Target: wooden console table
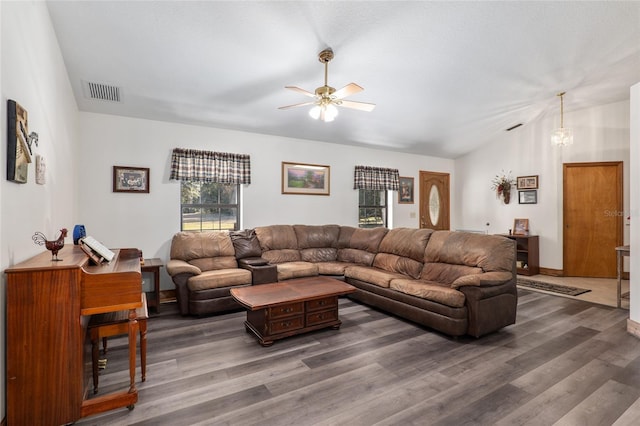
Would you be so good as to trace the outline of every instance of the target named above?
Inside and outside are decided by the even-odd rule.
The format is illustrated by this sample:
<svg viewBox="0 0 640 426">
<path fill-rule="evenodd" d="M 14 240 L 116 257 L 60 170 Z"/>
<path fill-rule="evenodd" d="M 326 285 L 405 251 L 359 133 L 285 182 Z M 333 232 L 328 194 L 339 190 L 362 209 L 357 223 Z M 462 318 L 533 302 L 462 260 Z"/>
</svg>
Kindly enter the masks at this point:
<svg viewBox="0 0 640 426">
<path fill-rule="evenodd" d="M 630 256 L 630 245 L 625 245 L 627 246 L 622 246 L 616 247 L 617 261 L 617 307 L 620 308 L 621 306 L 621 300 L 623 296 L 630 293 L 621 294 L 621 286 L 623 267 L 623 256 Z"/>
</svg>

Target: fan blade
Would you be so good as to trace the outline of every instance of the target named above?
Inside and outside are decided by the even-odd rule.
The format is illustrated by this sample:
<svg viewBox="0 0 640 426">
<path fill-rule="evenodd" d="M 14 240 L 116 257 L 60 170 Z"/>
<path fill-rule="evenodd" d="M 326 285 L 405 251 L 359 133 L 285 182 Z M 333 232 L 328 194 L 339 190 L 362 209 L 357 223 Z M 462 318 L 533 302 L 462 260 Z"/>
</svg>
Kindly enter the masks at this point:
<svg viewBox="0 0 640 426">
<path fill-rule="evenodd" d="M 316 97 L 316 95 L 315 94 L 300 88 L 295 86 L 285 86 L 286 89 L 289 89 L 297 92 L 310 97 Z"/>
<path fill-rule="evenodd" d="M 301 103 L 285 106 L 280 107 L 277 109 L 287 109 L 297 107 L 312 105 L 316 103 L 315 101 L 312 101 L 308 102 Z"/>
<path fill-rule="evenodd" d="M 343 107 L 355 109 L 368 112 L 372 111 L 375 107 L 376 105 L 372 103 L 370 103 L 360 102 L 343 100 L 335 104 Z"/>
<path fill-rule="evenodd" d="M 354 83 L 350 83 L 332 94 L 336 99 L 341 99 L 343 98 L 362 91 L 364 90 L 362 87 Z"/>
</svg>

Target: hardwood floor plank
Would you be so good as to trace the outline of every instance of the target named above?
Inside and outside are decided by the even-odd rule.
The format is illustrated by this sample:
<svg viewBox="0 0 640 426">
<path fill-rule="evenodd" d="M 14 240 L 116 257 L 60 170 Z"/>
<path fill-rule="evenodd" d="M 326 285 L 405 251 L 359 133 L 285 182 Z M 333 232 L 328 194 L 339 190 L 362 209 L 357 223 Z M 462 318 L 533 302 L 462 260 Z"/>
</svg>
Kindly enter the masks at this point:
<svg viewBox="0 0 640 426">
<path fill-rule="evenodd" d="M 571 426 L 575 425 L 592 426 L 607 426 L 612 424 L 623 413 L 640 397 L 640 390 L 623 384 L 613 380 L 609 380 L 564 416 L 555 423 L 559 426 Z"/>
</svg>

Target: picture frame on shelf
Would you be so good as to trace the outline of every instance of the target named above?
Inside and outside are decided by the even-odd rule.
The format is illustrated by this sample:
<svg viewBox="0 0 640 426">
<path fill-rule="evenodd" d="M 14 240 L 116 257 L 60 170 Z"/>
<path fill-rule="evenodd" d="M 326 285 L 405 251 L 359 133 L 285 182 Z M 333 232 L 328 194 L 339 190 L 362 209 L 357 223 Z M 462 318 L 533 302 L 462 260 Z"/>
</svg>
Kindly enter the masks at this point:
<svg viewBox="0 0 640 426">
<path fill-rule="evenodd" d="M 399 177 L 398 204 L 414 204 L 414 177 Z"/>
<path fill-rule="evenodd" d="M 529 176 L 521 176 L 517 177 L 516 182 L 518 190 L 533 189 L 538 189 L 538 175 L 533 175 Z"/>
<path fill-rule="evenodd" d="M 319 195 L 330 196 L 330 166 L 326 165 L 286 162 L 282 162 L 282 194 Z"/>
<path fill-rule="evenodd" d="M 515 220 L 514 218 L 513 235 L 529 236 L 529 219 L 517 218 Z"/>
<path fill-rule="evenodd" d="M 149 177 L 150 173 L 150 168 L 145 168 L 126 166 L 113 166 L 113 192 L 132 193 L 150 193 Z"/>
<path fill-rule="evenodd" d="M 518 198 L 519 204 L 537 204 L 537 190 L 521 190 L 523 191 L 518 191 Z"/>
</svg>

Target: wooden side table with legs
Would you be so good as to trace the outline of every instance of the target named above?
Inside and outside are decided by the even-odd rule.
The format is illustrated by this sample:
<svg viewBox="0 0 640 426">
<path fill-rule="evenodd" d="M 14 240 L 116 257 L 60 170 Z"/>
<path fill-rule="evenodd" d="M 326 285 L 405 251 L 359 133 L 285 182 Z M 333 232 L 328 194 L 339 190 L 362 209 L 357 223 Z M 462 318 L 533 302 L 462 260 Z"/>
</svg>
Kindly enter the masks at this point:
<svg viewBox="0 0 640 426">
<path fill-rule="evenodd" d="M 144 259 L 144 263 L 141 266 L 141 272 L 143 273 L 147 272 L 153 274 L 153 292 L 152 296 L 149 296 L 147 300 L 149 308 L 153 308 L 154 313 L 159 313 L 160 299 L 160 268 L 164 266 L 162 260 L 159 258 L 151 258 L 149 259 Z"/>
</svg>

